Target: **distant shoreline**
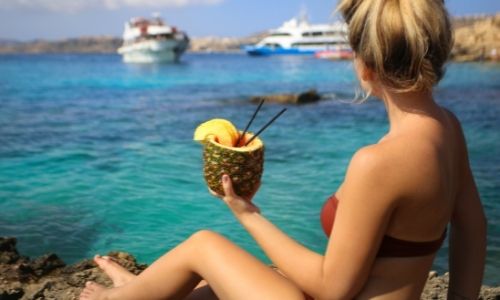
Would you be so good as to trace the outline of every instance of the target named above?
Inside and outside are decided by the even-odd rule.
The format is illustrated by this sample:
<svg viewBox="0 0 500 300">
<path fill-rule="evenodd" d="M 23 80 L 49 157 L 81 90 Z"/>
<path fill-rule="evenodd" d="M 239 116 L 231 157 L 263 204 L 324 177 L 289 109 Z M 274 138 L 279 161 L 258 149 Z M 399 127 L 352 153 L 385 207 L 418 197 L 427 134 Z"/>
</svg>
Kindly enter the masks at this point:
<svg viewBox="0 0 500 300">
<path fill-rule="evenodd" d="M 456 61 L 500 61 L 500 12 L 494 15 L 461 17 L 452 19 L 455 38 L 455 42 L 450 59 Z M 121 46 L 122 38 L 110 36 L 87 36 L 53 41 L 49 40 L 38 40 L 23 42 L 12 40 L 0 40 L 0 54 L 14 54 L 18 53 L 33 54 L 52 53 L 56 54 L 75 53 L 116 53 L 117 48 Z M 242 53 L 241 46 L 257 43 L 266 33 L 261 33 L 242 38 L 224 37 L 192 37 L 188 52 L 193 53 Z"/>
</svg>

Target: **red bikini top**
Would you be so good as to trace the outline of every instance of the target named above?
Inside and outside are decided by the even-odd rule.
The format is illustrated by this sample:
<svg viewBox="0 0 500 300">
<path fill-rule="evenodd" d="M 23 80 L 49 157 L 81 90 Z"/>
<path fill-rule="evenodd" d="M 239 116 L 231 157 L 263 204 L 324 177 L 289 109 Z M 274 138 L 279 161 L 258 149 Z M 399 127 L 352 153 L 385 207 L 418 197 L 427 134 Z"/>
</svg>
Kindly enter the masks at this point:
<svg viewBox="0 0 500 300">
<path fill-rule="evenodd" d="M 426 256 L 437 252 L 441 246 L 446 236 L 446 229 L 440 238 L 433 241 L 419 242 L 403 240 L 386 235 L 383 238 L 376 257 L 409 257 Z M 338 199 L 333 195 L 324 203 L 320 216 L 323 229 L 328 238 L 329 237 L 334 223 L 336 211 L 338 204 Z"/>
</svg>

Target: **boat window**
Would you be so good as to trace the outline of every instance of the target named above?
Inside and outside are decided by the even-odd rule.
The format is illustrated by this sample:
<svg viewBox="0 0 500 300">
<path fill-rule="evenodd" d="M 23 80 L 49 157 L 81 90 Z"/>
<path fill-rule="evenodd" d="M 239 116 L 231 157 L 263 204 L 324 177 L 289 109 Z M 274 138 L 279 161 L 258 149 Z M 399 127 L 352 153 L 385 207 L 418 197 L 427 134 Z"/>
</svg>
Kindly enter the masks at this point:
<svg viewBox="0 0 500 300">
<path fill-rule="evenodd" d="M 274 37 L 287 36 L 291 36 L 291 34 L 287 33 L 283 33 L 277 32 L 279 33 L 274 33 L 269 36 Z"/>
<path fill-rule="evenodd" d="M 319 31 L 315 31 L 313 32 L 305 32 L 301 35 L 304 37 L 317 36 L 322 36 L 323 34 L 323 32 Z"/>
<path fill-rule="evenodd" d="M 343 43 L 337 42 L 297 42 L 299 43 L 294 43 L 293 42 L 292 47 L 307 46 L 326 46 L 331 45 L 331 46 L 340 44 L 344 44 Z"/>
<path fill-rule="evenodd" d="M 271 48 L 281 48 L 281 45 L 280 44 L 272 43 L 267 43 L 263 46 Z"/>
<path fill-rule="evenodd" d="M 333 31 L 328 31 L 323 33 L 325 34 L 323 35 L 329 36 L 342 35 L 342 33 L 341 32 Z"/>
</svg>

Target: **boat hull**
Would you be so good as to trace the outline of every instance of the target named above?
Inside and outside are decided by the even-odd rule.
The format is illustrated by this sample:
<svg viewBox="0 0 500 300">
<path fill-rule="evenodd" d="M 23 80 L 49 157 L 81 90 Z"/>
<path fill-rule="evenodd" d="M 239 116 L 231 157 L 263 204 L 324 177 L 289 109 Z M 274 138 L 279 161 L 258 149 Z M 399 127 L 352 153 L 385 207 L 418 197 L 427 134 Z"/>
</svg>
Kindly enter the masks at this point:
<svg viewBox="0 0 500 300">
<path fill-rule="evenodd" d="M 118 49 L 118 53 L 123 56 L 123 61 L 127 63 L 157 63 L 176 62 L 185 51 L 188 45 L 188 40 L 147 40 L 145 41 L 139 42 L 132 44 L 123 46 Z"/>
<path fill-rule="evenodd" d="M 248 55 L 255 56 L 259 56 L 282 55 L 310 55 L 314 54 L 317 50 L 311 49 L 289 48 L 280 48 L 262 47 L 248 46 L 244 48 L 244 49 Z"/>
<path fill-rule="evenodd" d="M 294 18 L 286 22 L 280 27 L 274 30 L 270 30 L 266 36 L 257 43 L 252 45 L 248 45 L 242 48 L 248 54 L 254 56 L 287 55 L 312 55 L 319 51 L 324 51 L 334 48 L 348 46 L 347 39 L 347 25 L 343 22 L 338 22 L 330 24 L 310 24 L 303 13 L 299 18 Z"/>
</svg>

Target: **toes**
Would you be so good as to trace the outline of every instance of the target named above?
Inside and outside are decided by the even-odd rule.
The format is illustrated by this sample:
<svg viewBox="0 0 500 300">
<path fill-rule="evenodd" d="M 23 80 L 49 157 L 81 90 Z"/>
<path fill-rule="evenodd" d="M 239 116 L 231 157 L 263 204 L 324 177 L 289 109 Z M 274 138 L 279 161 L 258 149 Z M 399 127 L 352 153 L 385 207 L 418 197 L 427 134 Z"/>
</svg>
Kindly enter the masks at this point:
<svg viewBox="0 0 500 300">
<path fill-rule="evenodd" d="M 93 292 L 97 291 L 101 289 L 105 289 L 103 288 L 105 287 L 95 282 L 91 281 L 87 281 L 85 284 L 85 290 L 88 290 L 89 292 Z"/>
<path fill-rule="evenodd" d="M 91 299 L 89 298 L 93 293 L 92 284 L 91 282 L 87 282 L 85 283 L 85 287 L 82 291 L 79 296 L 79 299 L 83 300 L 87 299 Z"/>
<path fill-rule="evenodd" d="M 79 299 L 83 300 L 90 299 L 97 299 L 98 294 L 105 288 L 96 283 L 91 281 L 87 281 L 85 284 L 85 288 L 82 291 L 79 296 Z"/>
<path fill-rule="evenodd" d="M 102 256 L 101 256 L 97 254 L 96 254 L 93 259 L 96 264 L 99 265 L 100 261 L 102 260 Z"/>
<path fill-rule="evenodd" d="M 87 299 L 90 294 L 91 296 L 92 292 L 85 288 L 85 290 L 84 288 L 80 294 L 80 299 Z"/>
<path fill-rule="evenodd" d="M 100 256 L 96 255 L 94 258 L 95 263 L 101 268 L 105 268 L 112 260 L 107 256 Z"/>
</svg>

